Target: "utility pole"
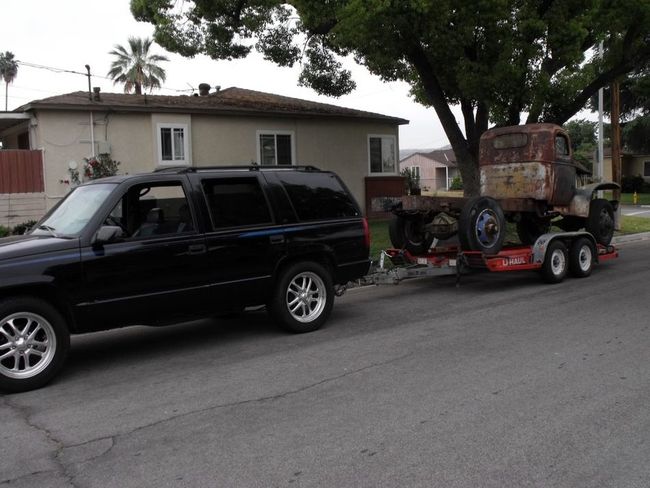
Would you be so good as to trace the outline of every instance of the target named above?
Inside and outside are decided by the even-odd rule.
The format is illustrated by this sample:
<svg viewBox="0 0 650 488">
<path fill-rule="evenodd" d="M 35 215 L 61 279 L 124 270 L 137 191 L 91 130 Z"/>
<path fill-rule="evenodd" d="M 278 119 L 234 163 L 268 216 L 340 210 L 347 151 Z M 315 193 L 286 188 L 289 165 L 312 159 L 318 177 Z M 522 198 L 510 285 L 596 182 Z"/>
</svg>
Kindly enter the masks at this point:
<svg viewBox="0 0 650 488">
<path fill-rule="evenodd" d="M 598 121 L 598 157 L 595 170 L 594 175 L 598 181 L 602 181 L 604 160 L 604 136 L 603 113 L 603 88 L 600 88 L 598 92 L 598 114 L 599 112 Z M 599 45 L 599 55 L 602 60 L 603 57 L 603 42 L 601 41 Z M 600 191 L 599 196 L 600 198 Z"/>
<path fill-rule="evenodd" d="M 610 88 L 611 94 L 611 128 L 612 132 L 611 147 L 612 177 L 613 182 L 621 184 L 621 146 L 620 123 L 620 98 L 619 81 L 613 81 Z M 620 204 L 616 211 L 615 220 L 615 229 L 620 231 Z M 620 190 L 613 190 L 613 199 L 620 202 Z"/>
</svg>

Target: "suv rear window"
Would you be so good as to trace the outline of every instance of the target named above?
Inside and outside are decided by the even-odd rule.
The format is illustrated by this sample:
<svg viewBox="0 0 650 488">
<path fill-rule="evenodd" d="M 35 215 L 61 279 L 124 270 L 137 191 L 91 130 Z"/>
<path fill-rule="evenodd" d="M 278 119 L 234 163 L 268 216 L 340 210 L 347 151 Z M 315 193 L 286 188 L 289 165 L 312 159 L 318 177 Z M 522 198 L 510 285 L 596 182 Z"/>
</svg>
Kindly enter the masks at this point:
<svg viewBox="0 0 650 488">
<path fill-rule="evenodd" d="M 257 178 L 253 177 L 239 178 L 208 179 L 201 181 L 206 198 L 213 226 L 216 229 L 235 227 L 240 227 L 272 223 L 271 215 L 265 198 Z"/>
<path fill-rule="evenodd" d="M 278 173 L 278 178 L 283 184 L 293 204 L 299 219 L 304 221 L 359 216 L 360 212 L 356 204 L 335 175 L 330 173 L 288 173 Z"/>
</svg>

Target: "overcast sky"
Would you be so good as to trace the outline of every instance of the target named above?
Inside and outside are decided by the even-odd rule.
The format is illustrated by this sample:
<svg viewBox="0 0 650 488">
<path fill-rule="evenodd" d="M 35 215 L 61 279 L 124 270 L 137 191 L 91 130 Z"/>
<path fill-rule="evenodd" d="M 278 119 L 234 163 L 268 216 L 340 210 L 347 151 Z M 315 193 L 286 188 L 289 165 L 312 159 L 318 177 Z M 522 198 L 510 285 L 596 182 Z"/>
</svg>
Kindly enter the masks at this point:
<svg viewBox="0 0 650 488">
<path fill-rule="evenodd" d="M 115 44 L 126 44 L 129 36 L 150 36 L 153 32 L 153 25 L 136 22 L 131 15 L 128 0 L 2 0 L 2 26 L 0 30 L 0 51 L 12 51 L 18 60 L 27 63 L 85 73 L 84 64 L 90 64 L 93 75 L 93 86 L 100 86 L 103 91 L 120 92 L 122 87 L 105 78 L 112 59 L 108 53 Z M 180 93 L 172 90 L 187 90 L 204 82 L 224 88 L 234 86 L 334 104 L 409 119 L 411 124 L 400 127 L 400 148 L 436 148 L 448 143 L 434 110 L 425 108 L 415 103 L 408 94 L 408 85 L 404 83 L 384 83 L 350 60 L 347 64 L 353 71 L 357 89 L 351 94 L 338 99 L 319 96 L 311 89 L 297 86 L 299 68 L 280 68 L 256 55 L 237 61 L 215 61 L 203 56 L 190 59 L 166 52 L 159 45 L 153 45 L 153 52 L 167 55 L 170 61 L 162 64 L 168 74 L 164 88 L 153 93 L 169 95 Z M 20 65 L 17 78 L 9 87 L 9 111 L 30 101 L 79 90 L 87 90 L 87 80 L 85 76 Z M 0 111 L 4 109 L 4 82 L 2 92 Z M 460 121 L 460 110 L 456 114 Z"/>
</svg>

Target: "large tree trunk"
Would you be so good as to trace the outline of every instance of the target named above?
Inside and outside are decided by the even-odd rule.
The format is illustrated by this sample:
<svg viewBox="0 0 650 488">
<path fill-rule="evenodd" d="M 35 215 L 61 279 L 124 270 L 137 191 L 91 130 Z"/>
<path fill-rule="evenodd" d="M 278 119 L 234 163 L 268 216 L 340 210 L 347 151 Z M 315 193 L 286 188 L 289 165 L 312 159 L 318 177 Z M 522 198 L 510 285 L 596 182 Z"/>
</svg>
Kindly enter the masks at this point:
<svg viewBox="0 0 650 488">
<path fill-rule="evenodd" d="M 453 149 L 463 182 L 464 195 L 469 196 L 478 195 L 480 190 L 478 166 L 478 140 L 482 132 L 487 126 L 488 121 L 486 107 L 480 105 L 477 110 L 476 121 L 474 121 L 473 108 L 470 102 L 464 103 L 463 108 L 467 138 L 462 133 L 454 115 L 451 111 L 443 90 L 432 66 L 421 46 L 415 45 L 409 54 L 410 61 L 419 75 L 424 89 L 431 105 L 435 110 Z"/>
</svg>

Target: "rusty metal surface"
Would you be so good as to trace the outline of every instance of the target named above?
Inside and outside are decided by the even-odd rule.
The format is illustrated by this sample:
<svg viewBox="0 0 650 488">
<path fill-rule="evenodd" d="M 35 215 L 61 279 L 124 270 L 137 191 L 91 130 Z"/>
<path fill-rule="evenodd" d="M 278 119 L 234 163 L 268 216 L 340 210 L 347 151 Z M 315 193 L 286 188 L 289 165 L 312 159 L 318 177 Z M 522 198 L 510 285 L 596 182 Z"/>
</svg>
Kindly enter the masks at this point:
<svg viewBox="0 0 650 488">
<path fill-rule="evenodd" d="M 557 161 L 571 162 L 572 155 L 570 145 L 568 149 L 568 154 L 556 154 L 555 135 L 563 135 L 569 140 L 566 132 L 559 126 L 552 124 L 531 124 L 498 128 L 488 130 L 481 136 L 479 152 L 479 166 L 498 164 L 529 162 L 534 161 L 538 162 L 553 163 Z M 520 135 L 525 136 L 526 144 L 519 147 L 498 148 L 496 141 L 503 136 L 515 136 Z"/>
<path fill-rule="evenodd" d="M 400 197 L 380 197 L 372 198 L 371 203 L 371 207 L 372 211 L 391 211 L 395 206 L 399 205 L 402 210 L 426 211 L 459 213 L 468 199 L 464 197 L 442 197 L 405 195 Z"/>
<path fill-rule="evenodd" d="M 480 169 L 480 191 L 482 196 L 489 196 L 496 199 L 527 198 L 538 200 L 548 200 L 551 195 L 552 169 L 548 164 L 536 162 L 484 165 Z"/>
</svg>

